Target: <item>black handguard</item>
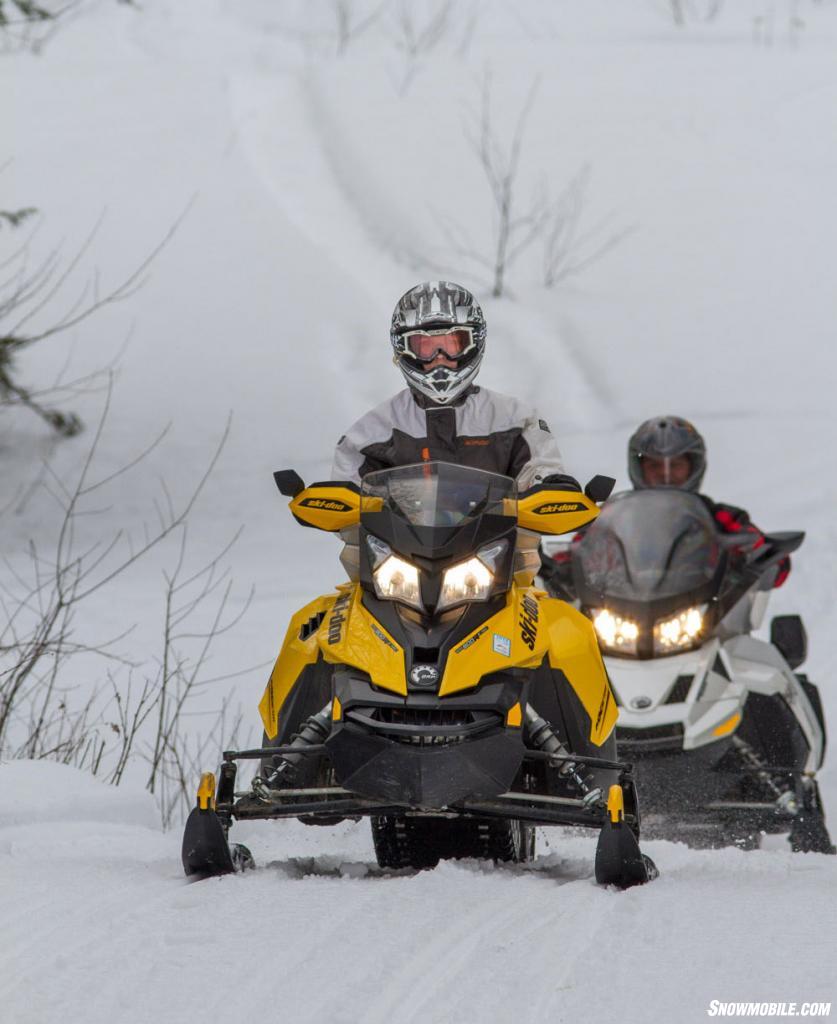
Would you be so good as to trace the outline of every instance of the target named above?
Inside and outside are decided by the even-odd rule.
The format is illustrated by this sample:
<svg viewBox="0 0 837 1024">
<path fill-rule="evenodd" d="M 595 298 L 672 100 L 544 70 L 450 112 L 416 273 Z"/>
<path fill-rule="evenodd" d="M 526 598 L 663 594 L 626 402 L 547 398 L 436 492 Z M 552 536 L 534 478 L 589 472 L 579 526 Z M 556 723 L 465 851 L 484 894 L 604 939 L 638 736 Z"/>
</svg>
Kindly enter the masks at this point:
<svg viewBox="0 0 837 1024">
<path fill-rule="evenodd" d="M 568 474 L 551 474 L 543 479 L 540 483 L 554 485 L 559 488 L 570 491 L 581 491 L 582 489 L 579 483 L 575 478 Z"/>
</svg>

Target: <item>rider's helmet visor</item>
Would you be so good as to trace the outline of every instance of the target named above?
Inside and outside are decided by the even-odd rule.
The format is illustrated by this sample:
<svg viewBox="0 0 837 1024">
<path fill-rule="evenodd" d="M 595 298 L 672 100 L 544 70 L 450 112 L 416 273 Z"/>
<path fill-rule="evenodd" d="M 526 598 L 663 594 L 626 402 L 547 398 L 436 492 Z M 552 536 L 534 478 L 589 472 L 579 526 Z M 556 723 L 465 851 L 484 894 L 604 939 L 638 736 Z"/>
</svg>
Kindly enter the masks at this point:
<svg viewBox="0 0 837 1024">
<path fill-rule="evenodd" d="M 689 479 L 693 471 L 692 457 L 687 453 L 671 456 L 645 456 L 640 458 L 640 465 L 643 481 L 646 486 L 653 487 L 659 486 L 682 487 Z"/>
</svg>

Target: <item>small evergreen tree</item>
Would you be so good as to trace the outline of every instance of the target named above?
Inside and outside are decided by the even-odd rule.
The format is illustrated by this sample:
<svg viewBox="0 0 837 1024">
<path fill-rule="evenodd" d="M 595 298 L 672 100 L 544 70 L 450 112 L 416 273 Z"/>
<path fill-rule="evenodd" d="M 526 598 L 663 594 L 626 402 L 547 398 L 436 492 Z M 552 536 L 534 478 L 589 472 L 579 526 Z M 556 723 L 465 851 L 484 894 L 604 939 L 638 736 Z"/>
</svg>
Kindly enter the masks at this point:
<svg viewBox="0 0 837 1024">
<path fill-rule="evenodd" d="M 83 425 L 75 414 L 48 408 L 38 401 L 31 390 L 20 383 L 16 377 L 17 366 L 16 357 L 24 348 L 33 344 L 44 335 L 28 335 L 13 325 L 13 319 L 23 319 L 24 310 L 36 300 L 49 283 L 49 270 L 45 267 L 26 276 L 26 246 L 18 249 L 5 264 L 14 269 L 8 278 L 0 283 L 0 406 L 16 404 L 24 405 L 45 420 L 56 432 L 67 437 L 77 434 Z M 34 207 L 27 207 L 12 211 L 0 210 L 0 231 L 10 232 L 18 228 L 38 212 Z M 19 7 L 23 0 L 15 0 Z"/>
<path fill-rule="evenodd" d="M 0 27 L 4 27 L 10 24 L 25 22 L 39 22 L 51 20 L 56 16 L 32 0 L 0 0 Z"/>
</svg>

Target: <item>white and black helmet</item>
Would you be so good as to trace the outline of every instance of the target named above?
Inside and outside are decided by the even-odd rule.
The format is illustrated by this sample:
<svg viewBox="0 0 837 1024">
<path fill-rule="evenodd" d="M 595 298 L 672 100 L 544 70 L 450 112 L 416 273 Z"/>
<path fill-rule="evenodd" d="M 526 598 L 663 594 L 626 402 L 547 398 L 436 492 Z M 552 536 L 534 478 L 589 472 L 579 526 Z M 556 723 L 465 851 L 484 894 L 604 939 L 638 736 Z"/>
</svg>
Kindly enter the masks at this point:
<svg viewBox="0 0 837 1024">
<path fill-rule="evenodd" d="M 690 467 L 688 478 L 678 485 L 661 483 L 655 486 L 676 486 L 682 490 L 698 493 L 706 468 L 706 449 L 703 437 L 689 421 L 677 416 L 658 416 L 643 422 L 630 438 L 628 448 L 628 465 L 630 478 L 635 489 L 644 489 L 650 486 L 645 480 L 642 462 L 647 459 L 661 460 L 667 465 L 672 459 L 682 456 L 688 456 Z"/>
<path fill-rule="evenodd" d="M 486 333 L 485 321 L 481 308 L 468 290 L 452 282 L 435 281 L 420 284 L 407 291 L 399 300 L 393 313 L 390 336 L 397 363 L 410 387 L 438 404 L 449 404 L 462 394 L 477 374 L 484 353 Z M 440 355 L 456 365 L 428 367 Z"/>
</svg>

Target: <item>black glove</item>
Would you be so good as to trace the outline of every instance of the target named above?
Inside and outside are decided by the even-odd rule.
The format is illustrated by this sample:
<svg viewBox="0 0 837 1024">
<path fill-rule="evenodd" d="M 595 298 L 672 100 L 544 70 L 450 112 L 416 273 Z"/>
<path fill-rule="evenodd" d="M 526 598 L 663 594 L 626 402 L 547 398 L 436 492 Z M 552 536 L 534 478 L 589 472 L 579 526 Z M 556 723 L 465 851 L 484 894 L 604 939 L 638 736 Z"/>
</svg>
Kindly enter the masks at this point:
<svg viewBox="0 0 837 1024">
<path fill-rule="evenodd" d="M 542 479 L 542 484 L 549 484 L 561 489 L 573 491 L 581 491 L 582 489 L 578 481 L 573 477 L 567 474 L 552 474 Z"/>
</svg>

